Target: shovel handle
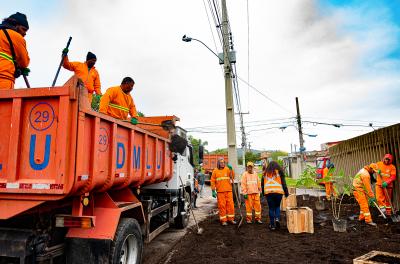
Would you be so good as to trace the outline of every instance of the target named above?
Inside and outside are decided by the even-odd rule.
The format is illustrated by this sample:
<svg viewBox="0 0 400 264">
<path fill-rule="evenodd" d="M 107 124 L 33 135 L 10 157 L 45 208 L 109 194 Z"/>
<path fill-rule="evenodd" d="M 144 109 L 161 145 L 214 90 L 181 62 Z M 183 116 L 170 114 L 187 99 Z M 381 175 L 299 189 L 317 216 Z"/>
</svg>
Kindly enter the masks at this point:
<svg viewBox="0 0 400 264">
<path fill-rule="evenodd" d="M 379 207 L 376 203 L 375 200 L 373 203 L 374 205 L 378 210 L 384 219 L 387 219 L 386 215 L 381 211 Z"/>
<path fill-rule="evenodd" d="M 56 83 L 59 73 L 65 57 L 66 55 L 63 54 L 59 65 L 54 79 L 51 87 L 54 87 Z M 69 39 L 66 46 L 67 50 L 69 48 L 72 38 L 73 37 L 69 37 Z"/>
<path fill-rule="evenodd" d="M 29 82 L 27 78 L 27 76 L 23 75 L 23 78 L 26 84 L 27 88 L 31 88 Z"/>
</svg>

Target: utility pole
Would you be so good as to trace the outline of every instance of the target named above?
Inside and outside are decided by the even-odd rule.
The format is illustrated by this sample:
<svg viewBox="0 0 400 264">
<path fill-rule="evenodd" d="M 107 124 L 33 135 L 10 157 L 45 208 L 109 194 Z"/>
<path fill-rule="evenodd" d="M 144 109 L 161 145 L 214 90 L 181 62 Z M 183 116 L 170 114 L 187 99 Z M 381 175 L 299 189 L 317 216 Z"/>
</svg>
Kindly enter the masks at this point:
<svg viewBox="0 0 400 264">
<path fill-rule="evenodd" d="M 299 151 L 300 149 L 300 168 L 301 172 L 303 171 L 303 167 L 304 157 L 303 152 L 305 151 L 304 144 L 303 134 L 302 129 L 301 122 L 301 118 L 299 106 L 298 97 L 296 97 L 296 103 L 297 117 L 297 121 L 299 136 L 300 146 Z"/>
<path fill-rule="evenodd" d="M 229 56 L 230 54 L 230 42 L 228 24 L 228 20 L 226 4 L 226 0 L 221 0 L 222 18 L 222 25 L 221 25 L 223 40 L 224 69 L 225 85 L 226 114 L 227 126 L 227 134 L 228 156 L 228 161 L 232 166 L 235 172 L 237 172 L 238 162 L 237 162 L 236 139 L 235 127 L 234 110 L 233 102 L 232 85 L 232 69 Z"/>
<path fill-rule="evenodd" d="M 301 118 L 299 106 L 298 97 L 296 97 L 296 103 L 297 117 L 297 121 L 299 136 L 300 146 L 300 150 L 301 154 L 305 149 L 304 148 L 304 142 L 302 129 L 301 122 Z"/>
</svg>

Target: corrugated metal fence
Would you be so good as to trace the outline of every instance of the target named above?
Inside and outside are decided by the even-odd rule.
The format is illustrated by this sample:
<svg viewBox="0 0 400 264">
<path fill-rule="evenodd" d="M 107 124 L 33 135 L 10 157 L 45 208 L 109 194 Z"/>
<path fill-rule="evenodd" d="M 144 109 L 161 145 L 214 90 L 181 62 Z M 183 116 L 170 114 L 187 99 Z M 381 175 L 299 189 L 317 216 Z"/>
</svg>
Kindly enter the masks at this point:
<svg viewBox="0 0 400 264">
<path fill-rule="evenodd" d="M 382 160 L 384 154 L 389 153 L 393 155 L 394 159 L 394 164 L 397 170 L 397 177 L 394 188 L 394 201 L 397 208 L 399 208 L 400 202 L 400 185 L 399 183 L 400 179 L 399 175 L 400 167 L 400 152 L 399 148 L 400 142 L 400 123 L 392 126 L 386 127 L 361 136 L 356 137 L 342 142 L 335 146 L 329 148 L 329 153 L 331 158 L 334 163 L 338 171 L 343 170 L 348 175 L 354 175 L 365 165 Z"/>
</svg>

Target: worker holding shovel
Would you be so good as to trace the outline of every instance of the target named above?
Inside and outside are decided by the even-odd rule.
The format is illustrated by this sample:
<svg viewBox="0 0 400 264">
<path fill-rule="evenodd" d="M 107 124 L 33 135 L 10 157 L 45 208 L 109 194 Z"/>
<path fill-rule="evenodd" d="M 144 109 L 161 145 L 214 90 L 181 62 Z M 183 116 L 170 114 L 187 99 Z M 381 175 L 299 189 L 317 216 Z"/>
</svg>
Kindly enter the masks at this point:
<svg viewBox="0 0 400 264">
<path fill-rule="evenodd" d="M 261 217 L 261 206 L 260 199 L 261 185 L 261 181 L 258 176 L 256 172 L 254 172 L 254 166 L 253 162 L 247 162 L 247 171 L 244 172 L 241 178 L 241 190 L 245 200 L 246 210 L 246 222 L 251 225 L 252 221 L 253 215 L 252 211 L 254 210 L 255 218 L 256 223 L 262 224 Z"/>
<path fill-rule="evenodd" d="M 392 162 L 393 158 L 391 154 L 386 154 L 383 159 L 384 160 L 377 163 L 378 169 L 378 175 L 376 185 L 376 196 L 380 210 L 388 216 L 392 214 L 391 202 L 393 189 L 393 183 L 396 178 L 396 169 Z"/>
<path fill-rule="evenodd" d="M 217 162 L 217 168 L 214 169 L 211 178 L 211 183 L 212 197 L 217 198 L 218 204 L 219 214 L 221 225 L 226 226 L 228 222 L 232 224 L 236 224 L 236 221 L 234 219 L 235 216 L 232 189 L 234 174 L 232 170 L 225 166 L 225 162 L 223 158 L 219 158 Z"/>
<path fill-rule="evenodd" d="M 373 205 L 377 206 L 375 197 L 371 187 L 371 181 L 372 175 L 378 171 L 378 165 L 374 163 L 366 166 L 359 171 L 353 180 L 353 185 L 354 191 L 353 193 L 360 207 L 359 221 L 365 221 L 365 223 L 372 226 L 376 226 L 376 223 L 373 222 L 372 219 L 369 208 L 369 205 Z"/>
</svg>

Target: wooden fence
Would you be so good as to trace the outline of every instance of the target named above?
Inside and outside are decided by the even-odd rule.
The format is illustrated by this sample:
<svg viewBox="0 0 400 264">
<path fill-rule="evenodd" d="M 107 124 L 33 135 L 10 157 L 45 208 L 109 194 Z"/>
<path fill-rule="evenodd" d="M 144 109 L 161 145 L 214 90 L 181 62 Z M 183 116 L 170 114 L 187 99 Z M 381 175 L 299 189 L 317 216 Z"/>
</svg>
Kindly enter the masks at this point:
<svg viewBox="0 0 400 264">
<path fill-rule="evenodd" d="M 394 159 L 393 162 L 396 167 L 397 177 L 394 188 L 394 205 L 399 209 L 400 201 L 400 185 L 399 183 L 400 179 L 399 175 L 400 169 L 400 151 L 399 147 L 400 143 L 400 123 L 395 125 L 376 130 L 370 133 L 344 141 L 330 148 L 329 151 L 330 156 L 338 171 L 343 170 L 346 175 L 355 175 L 365 164 L 375 163 L 381 160 L 386 153 L 392 154 Z"/>
</svg>

